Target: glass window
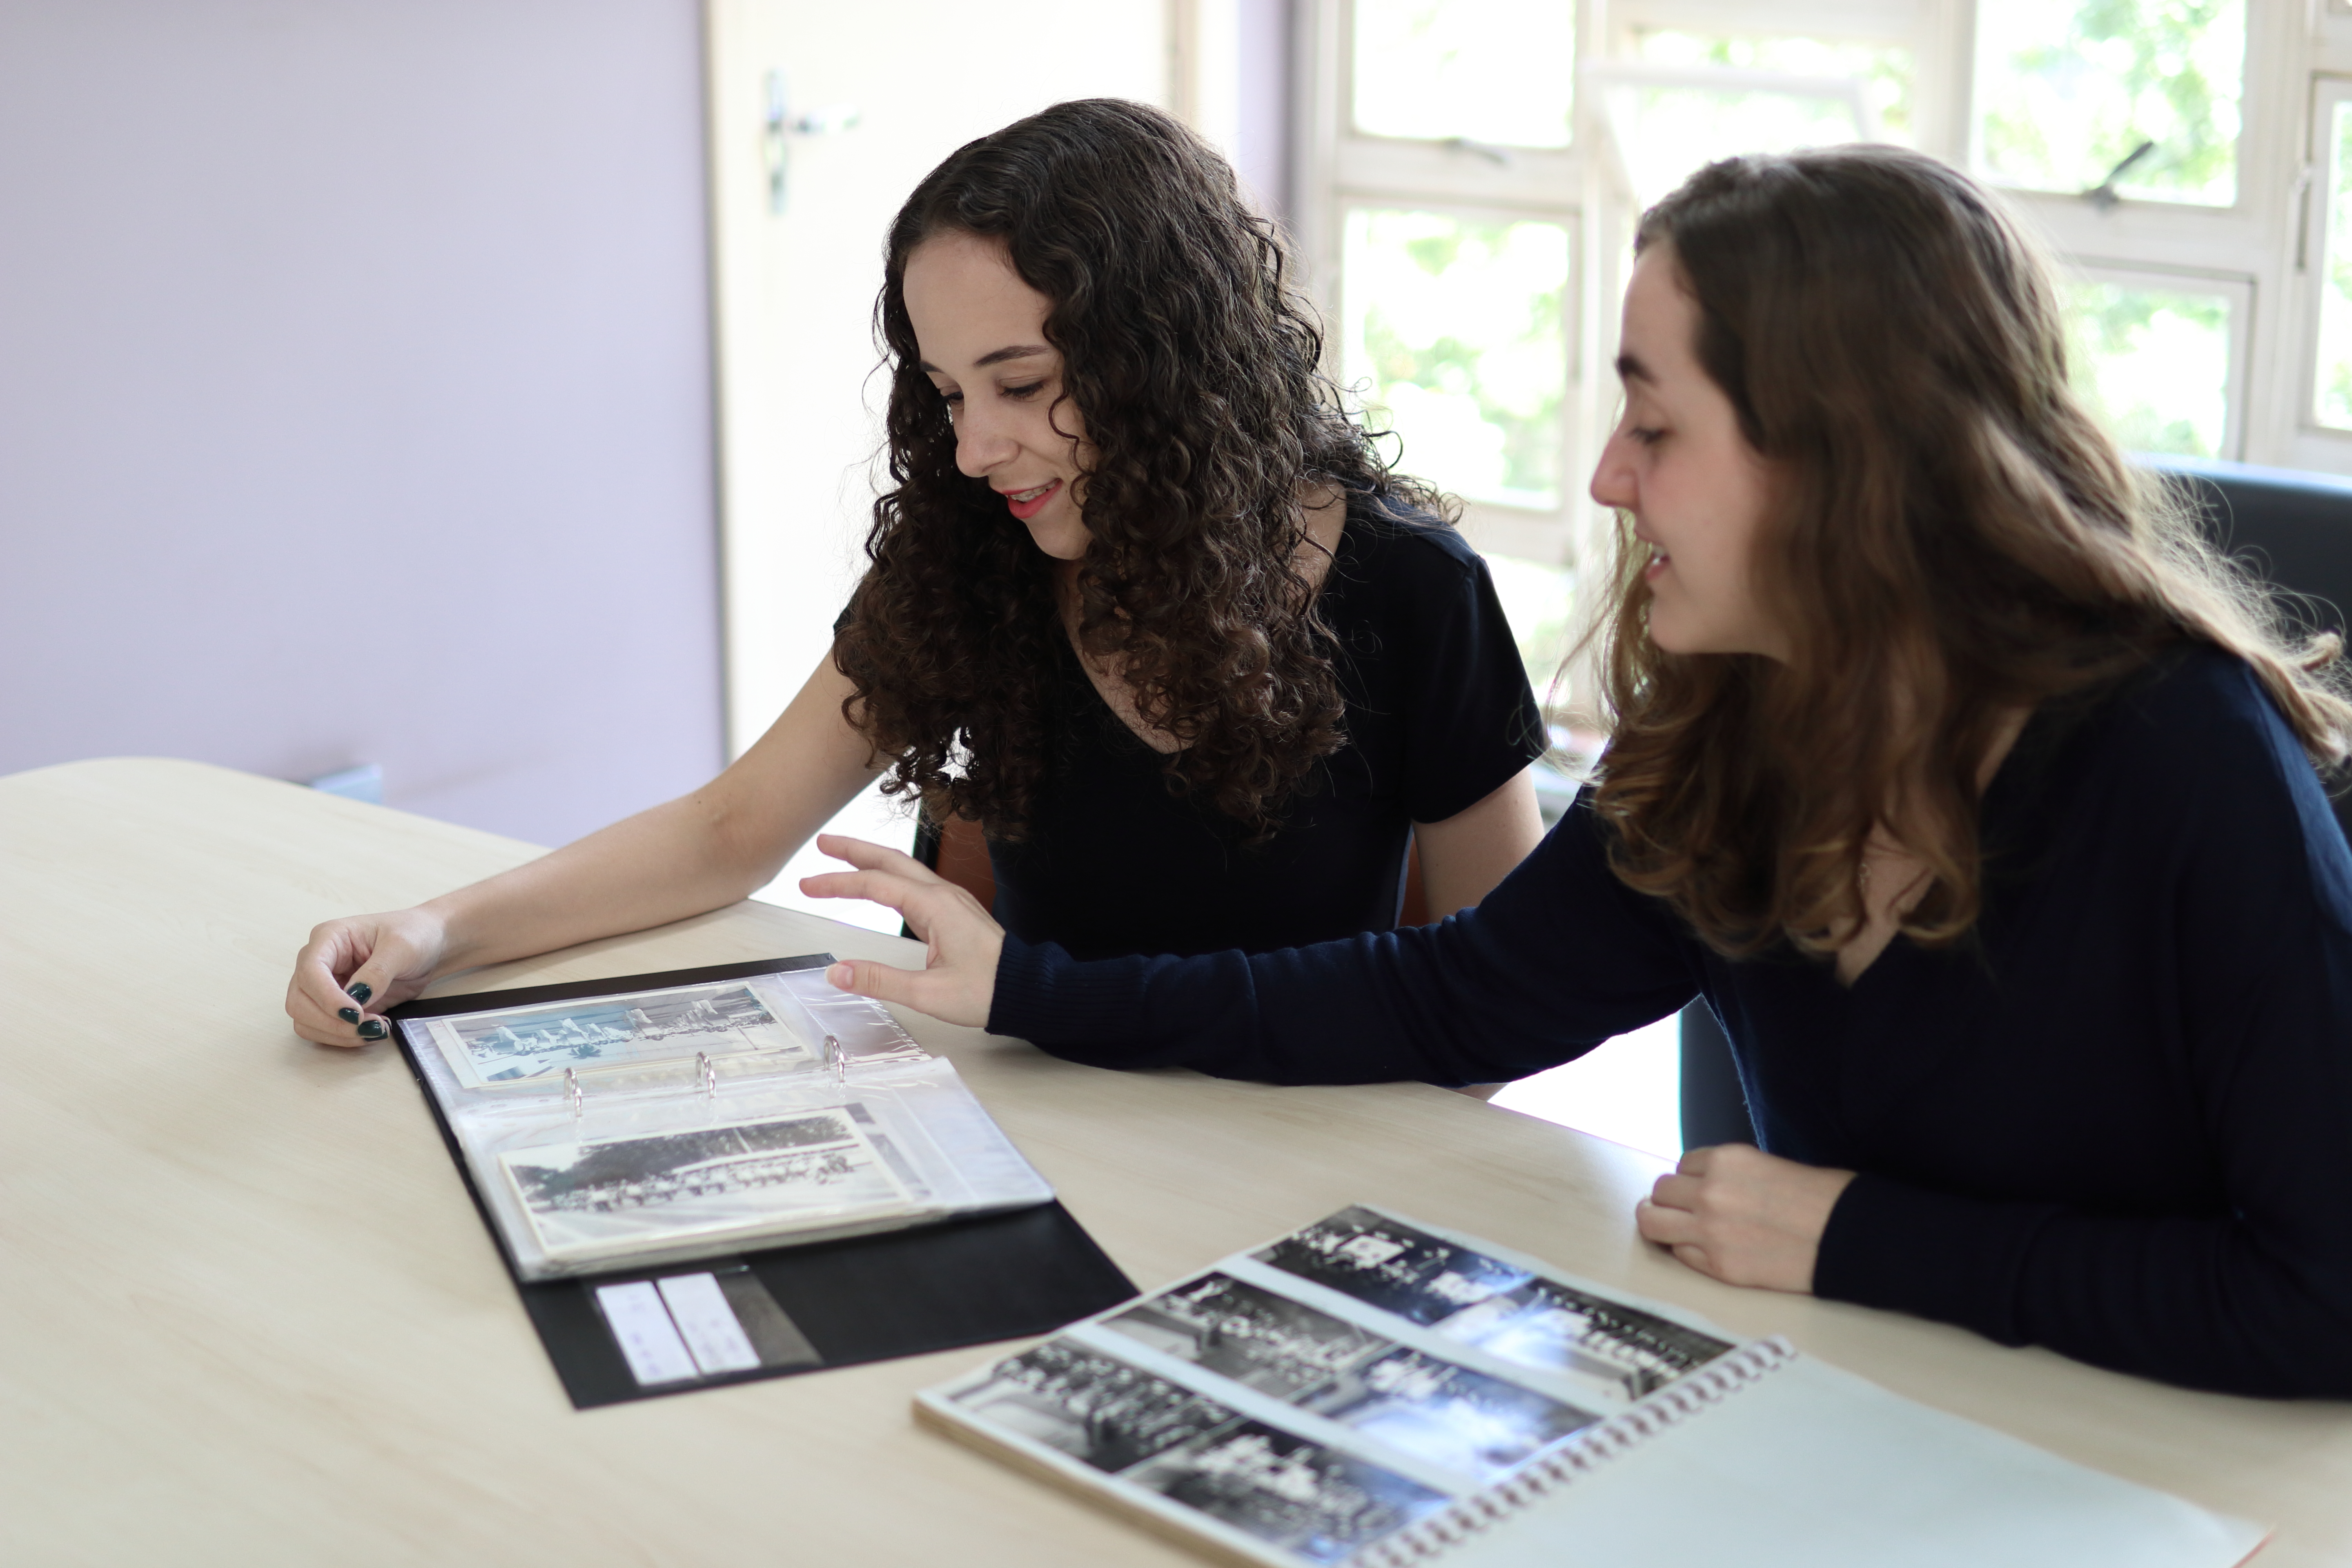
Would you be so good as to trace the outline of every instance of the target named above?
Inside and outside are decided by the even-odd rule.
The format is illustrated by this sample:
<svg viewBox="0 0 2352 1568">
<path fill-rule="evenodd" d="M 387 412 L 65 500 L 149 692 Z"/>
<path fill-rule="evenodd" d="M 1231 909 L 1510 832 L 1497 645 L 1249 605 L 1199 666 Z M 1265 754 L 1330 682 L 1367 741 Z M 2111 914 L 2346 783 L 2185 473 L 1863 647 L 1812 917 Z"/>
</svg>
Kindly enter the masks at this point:
<svg viewBox="0 0 2352 1568">
<path fill-rule="evenodd" d="M 1401 468 L 1469 500 L 1551 511 L 1562 505 L 1563 412 L 1569 365 L 1566 323 L 1570 263 L 1570 230 L 1559 223 L 1471 218 L 1431 211 L 1358 209 L 1347 216 L 1342 255 L 1343 378 L 1363 399 L 1372 427 L 1393 429 L 1402 440 Z"/>
<path fill-rule="evenodd" d="M 1794 37 L 1751 37 L 1706 34 L 1666 28 L 1644 28 L 1634 33 L 1635 55 L 1643 61 L 1668 66 L 1725 68 L 1811 78 L 1850 78 L 1861 80 L 1864 98 L 1874 115 L 1878 138 L 1906 145 L 1914 144 L 1913 101 L 1916 64 L 1910 49 L 1874 43 Z"/>
<path fill-rule="evenodd" d="M 2218 292 L 2091 279 L 2074 281 L 2066 289 L 2074 381 L 2080 392 L 2127 450 L 2210 458 L 2231 456 L 2226 450 L 2231 355 L 2231 316 L 2230 298 Z"/>
<path fill-rule="evenodd" d="M 1738 79 L 1717 86 L 1705 81 L 1706 68 L 1695 68 L 1685 76 L 1675 68 L 1644 64 L 1598 70 L 1612 140 L 1637 205 L 1645 208 L 1669 193 L 1690 174 L 1711 161 L 1741 153 L 1785 152 L 1871 139 L 1869 118 L 1858 83 L 1790 78 L 1784 87 Z"/>
<path fill-rule="evenodd" d="M 1465 139 L 1478 142 L 1540 148 L 1565 148 L 1570 141 L 1575 58 L 1575 7 L 1562 0 L 1357 0 L 1353 12 L 1352 121 L 1367 135 L 1419 140 Z"/>
<path fill-rule="evenodd" d="M 2352 99 L 2335 101 L 2327 125 L 2325 245 L 2318 319 L 2317 371 L 2314 415 L 2319 425 L 2352 429 Z"/>
<path fill-rule="evenodd" d="M 1994 180 L 2021 188 L 2073 193 L 2093 190 L 2140 146 L 2151 145 L 2115 183 L 2118 195 L 2221 206 L 2234 204 L 2246 34 L 2245 0 L 1979 0 L 1979 101 L 1985 167 Z"/>
</svg>

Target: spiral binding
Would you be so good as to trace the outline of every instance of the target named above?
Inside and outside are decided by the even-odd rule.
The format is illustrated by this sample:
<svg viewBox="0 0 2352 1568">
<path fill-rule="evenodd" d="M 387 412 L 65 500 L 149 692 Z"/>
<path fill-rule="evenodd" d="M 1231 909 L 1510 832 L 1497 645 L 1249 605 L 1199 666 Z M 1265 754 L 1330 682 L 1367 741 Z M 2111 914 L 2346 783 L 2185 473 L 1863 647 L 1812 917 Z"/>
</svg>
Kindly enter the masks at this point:
<svg viewBox="0 0 2352 1568">
<path fill-rule="evenodd" d="M 1748 1344 L 1689 1374 L 1499 1482 L 1458 1500 L 1441 1511 L 1363 1549 L 1348 1560 L 1348 1568 L 1410 1568 L 1436 1556 L 1734 1394 L 1798 1353 L 1785 1338 L 1776 1336 Z"/>
</svg>

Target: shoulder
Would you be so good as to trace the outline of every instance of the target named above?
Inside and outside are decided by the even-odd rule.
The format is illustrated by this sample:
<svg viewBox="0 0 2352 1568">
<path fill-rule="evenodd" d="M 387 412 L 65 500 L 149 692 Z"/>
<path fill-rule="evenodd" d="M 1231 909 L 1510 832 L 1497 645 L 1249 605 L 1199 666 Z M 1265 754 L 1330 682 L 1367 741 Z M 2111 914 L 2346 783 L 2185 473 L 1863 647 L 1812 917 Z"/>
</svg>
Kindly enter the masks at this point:
<svg viewBox="0 0 2352 1568">
<path fill-rule="evenodd" d="M 2148 830 L 2189 856 L 2200 850 L 2280 863 L 2307 862 L 2317 880 L 2340 900 L 2352 889 L 2352 867 L 2319 774 L 2259 676 L 2242 658 L 2210 644 L 2192 643 L 2168 651 L 2103 695 L 2066 745 L 2090 788 L 2083 798 L 2084 808 L 2143 820 Z"/>
<path fill-rule="evenodd" d="M 1348 496 L 1345 526 L 1334 571 L 1352 582 L 1381 582 L 1452 593 L 1487 579 L 1486 563 L 1454 527 L 1398 498 L 1368 491 L 1355 491 Z"/>
<path fill-rule="evenodd" d="M 2311 773 L 2311 766 L 2293 731 L 2252 668 L 2234 654 L 2200 641 L 2170 648 L 2097 697 L 2095 723 L 2117 762 L 2161 769 L 2182 779 L 2245 771 L 2282 776 Z"/>
</svg>

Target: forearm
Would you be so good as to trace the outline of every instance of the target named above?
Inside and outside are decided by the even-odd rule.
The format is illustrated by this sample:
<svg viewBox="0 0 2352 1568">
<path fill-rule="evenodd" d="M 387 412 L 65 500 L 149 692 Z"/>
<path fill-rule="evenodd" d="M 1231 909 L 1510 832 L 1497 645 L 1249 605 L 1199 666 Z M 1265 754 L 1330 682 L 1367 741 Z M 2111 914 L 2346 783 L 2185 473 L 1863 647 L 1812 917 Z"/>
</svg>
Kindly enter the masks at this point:
<svg viewBox="0 0 2352 1568">
<path fill-rule="evenodd" d="M 434 899 L 422 907 L 443 922 L 447 940 L 441 972 L 477 967 L 684 919 L 741 900 L 771 879 L 794 844 L 745 845 L 743 833 L 732 832 L 722 803 L 709 787 L 625 818 L 526 865 Z"/>
<path fill-rule="evenodd" d="M 433 900 L 424 908 L 445 923 L 447 948 L 440 971 L 478 966 L 677 921 L 739 900 L 770 882 L 789 858 L 874 778 L 878 764 L 866 742 L 843 718 L 842 704 L 853 689 L 828 654 L 778 720 L 746 754 L 701 789 L 610 826 L 526 866 Z"/>
<path fill-rule="evenodd" d="M 1821 1296 L 1954 1322 L 2007 1344 L 2038 1344 L 2091 1363 L 2182 1384 L 2252 1395 L 2352 1397 L 2352 1295 L 2343 1258 L 2313 1258 L 2306 1246 L 2263 1238 L 2244 1216 L 2130 1216 L 2086 1213 L 2053 1204 L 1989 1201 L 1940 1193 L 1864 1173 L 1842 1194 L 1822 1238 L 1814 1289 Z"/>
<path fill-rule="evenodd" d="M 1586 813 L 1557 832 L 1478 907 L 1435 926 L 1369 935 L 1274 952 L 1073 963 L 1057 949 L 1007 941 L 998 964 L 990 1027 L 1023 1037 L 1068 1058 L 1112 1067 L 1184 1065 L 1223 1076 L 1282 1082 L 1417 1079 L 1454 1085 L 1515 1077 L 1566 1059 L 1602 1039 L 1674 1011 L 1696 989 L 1687 953 L 1663 913 L 1623 891 L 1603 866 Z"/>
</svg>

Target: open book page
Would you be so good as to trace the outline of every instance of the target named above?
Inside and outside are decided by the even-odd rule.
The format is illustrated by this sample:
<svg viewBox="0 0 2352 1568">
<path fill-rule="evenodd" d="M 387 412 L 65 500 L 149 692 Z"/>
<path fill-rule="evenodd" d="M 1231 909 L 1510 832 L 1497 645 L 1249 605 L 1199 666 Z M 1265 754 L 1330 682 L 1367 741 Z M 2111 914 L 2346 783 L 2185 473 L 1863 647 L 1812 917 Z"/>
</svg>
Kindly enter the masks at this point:
<svg viewBox="0 0 2352 1568">
<path fill-rule="evenodd" d="M 947 1062 L 924 1054 L 879 1005 L 832 990 L 815 957 L 765 974 L 400 1019 L 405 1044 L 523 1280 L 709 1257 L 754 1246 L 827 1238 L 1051 1202 L 1052 1190 L 1019 1155 Z"/>
<path fill-rule="evenodd" d="M 1368 1207 L 1354 1207 L 1066 1330 L 1049 1342 L 918 1397 L 924 1421 L 1227 1561 L 1271 1564 L 1559 1563 L 1569 1552 L 1596 1562 L 1830 1564 L 2099 1562 L 2229 1568 L 2262 1533 L 2158 1493 L 2088 1471 L 1808 1361 L 1777 1340 L 1741 1346 L 1693 1315 L 1596 1286 L 1503 1248 Z M 1905 1555 L 1913 1534 L 1939 1531 L 1952 1509 L 1972 1509 L 1986 1521 L 1958 1534 L 1979 1555 Z M 2105 1531 L 2141 1554 L 2037 1555 L 2043 1538 L 2078 1549 Z"/>
</svg>

